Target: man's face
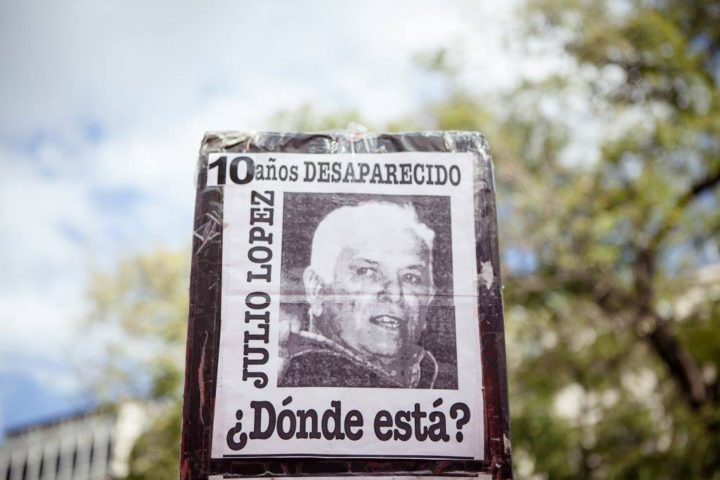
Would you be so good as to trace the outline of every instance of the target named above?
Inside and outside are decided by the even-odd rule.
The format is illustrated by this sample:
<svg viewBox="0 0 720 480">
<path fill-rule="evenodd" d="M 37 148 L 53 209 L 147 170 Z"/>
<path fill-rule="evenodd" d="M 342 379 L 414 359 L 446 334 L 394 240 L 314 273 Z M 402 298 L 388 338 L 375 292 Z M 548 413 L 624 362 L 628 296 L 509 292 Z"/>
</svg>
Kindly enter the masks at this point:
<svg viewBox="0 0 720 480">
<path fill-rule="evenodd" d="M 397 232 L 385 232 L 381 235 L 371 235 L 362 239 L 361 246 L 348 246 L 342 250 L 335 263 L 333 280 L 326 285 L 322 296 L 324 324 L 328 334 L 362 356 L 388 363 L 400 359 L 410 346 L 416 345 L 425 327 L 425 318 L 427 307 L 432 298 L 433 292 L 430 265 L 430 253 L 426 245 L 416 234 L 409 230 L 402 230 Z"/>
</svg>

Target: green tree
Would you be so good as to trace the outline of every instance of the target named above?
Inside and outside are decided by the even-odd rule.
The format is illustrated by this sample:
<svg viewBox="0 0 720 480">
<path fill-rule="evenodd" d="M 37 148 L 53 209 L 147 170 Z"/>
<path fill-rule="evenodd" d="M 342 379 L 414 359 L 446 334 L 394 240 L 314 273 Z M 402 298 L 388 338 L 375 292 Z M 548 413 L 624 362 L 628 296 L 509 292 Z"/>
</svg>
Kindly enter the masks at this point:
<svg viewBox="0 0 720 480">
<path fill-rule="evenodd" d="M 499 201 L 506 261 L 505 275 L 512 424 L 517 467 L 528 476 L 566 478 L 720 478 L 720 336 L 720 300 L 716 260 L 720 225 L 720 99 L 718 88 L 720 49 L 720 10 L 716 2 L 620 2 L 531 0 L 528 18 L 532 35 L 560 37 L 577 67 L 571 76 L 557 76 L 514 92 L 509 110 L 499 115 L 501 135 L 493 139 L 500 187 Z M 588 105 L 588 125 L 597 130 L 596 158 L 573 159 L 571 147 L 579 126 L 567 125 L 560 116 L 543 113 L 542 104 L 555 102 L 564 115 L 566 102 L 577 102 L 578 95 Z"/>
<path fill-rule="evenodd" d="M 189 253 L 160 250 L 149 254 L 122 259 L 113 271 L 97 271 L 93 273 L 89 291 L 90 308 L 88 325 L 94 335 L 108 339 L 106 352 L 101 363 L 87 366 L 93 376 L 91 380 L 105 400 L 113 402 L 127 398 L 147 400 L 149 406 L 150 418 L 144 432 L 134 446 L 130 458 L 130 479 L 177 479 L 179 475 L 179 454 L 185 345 L 188 305 Z"/>
</svg>

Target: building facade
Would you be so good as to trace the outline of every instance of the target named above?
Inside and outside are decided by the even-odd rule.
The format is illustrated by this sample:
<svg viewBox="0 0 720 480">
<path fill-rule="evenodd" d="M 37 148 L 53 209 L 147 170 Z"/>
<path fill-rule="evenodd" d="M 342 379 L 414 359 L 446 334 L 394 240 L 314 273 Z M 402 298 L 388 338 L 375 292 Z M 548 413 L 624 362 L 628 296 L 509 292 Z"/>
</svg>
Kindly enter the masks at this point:
<svg viewBox="0 0 720 480">
<path fill-rule="evenodd" d="M 112 411 L 95 410 L 8 432 L 5 440 L 0 446 L 0 480 L 100 480 L 122 478 L 128 475 L 128 461 L 133 444 L 141 432 L 147 415 L 144 407 L 140 403 L 130 402 L 121 405 Z"/>
</svg>

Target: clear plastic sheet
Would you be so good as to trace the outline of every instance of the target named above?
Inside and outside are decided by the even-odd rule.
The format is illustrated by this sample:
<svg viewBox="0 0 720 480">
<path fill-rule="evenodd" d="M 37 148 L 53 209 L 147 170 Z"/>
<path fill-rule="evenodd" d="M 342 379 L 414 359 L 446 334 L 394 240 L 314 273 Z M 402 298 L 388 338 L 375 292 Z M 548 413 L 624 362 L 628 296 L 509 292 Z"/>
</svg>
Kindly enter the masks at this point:
<svg viewBox="0 0 720 480">
<path fill-rule="evenodd" d="M 502 313 L 492 159 L 484 136 L 476 132 L 434 132 L 375 134 L 358 125 L 350 125 L 346 130 L 316 133 L 262 132 L 208 132 L 202 142 L 196 174 L 197 197 L 193 249 L 181 471 L 181 478 L 205 478 L 209 475 L 248 476 L 307 475 L 427 475 L 476 476 L 480 473 L 490 474 L 494 478 L 512 478 Z M 230 378 L 227 362 L 237 364 L 241 372 L 242 356 L 221 353 L 228 349 L 228 333 L 221 341 L 223 288 L 228 289 L 227 263 L 231 257 L 223 246 L 236 231 L 230 225 L 241 214 L 229 207 L 240 186 L 216 186 L 209 177 L 213 158 L 217 159 L 219 154 L 283 154 L 314 155 L 316 160 L 351 157 L 348 162 L 390 158 L 376 155 L 402 153 L 471 154 L 470 176 L 470 192 L 465 203 L 453 198 L 454 219 L 453 234 L 464 229 L 473 235 L 475 241 L 448 243 L 447 249 L 456 257 L 473 257 L 473 275 L 459 284 L 450 267 L 450 281 L 456 289 L 449 289 L 447 304 L 456 307 L 472 297 L 479 336 L 477 357 L 468 357 L 465 351 L 466 362 L 482 364 L 475 375 L 478 382 L 478 409 L 465 429 L 466 443 L 471 433 L 480 436 L 481 455 L 471 458 L 414 454 L 409 458 L 362 454 L 334 458 L 324 450 L 315 457 L 306 450 L 300 451 L 302 458 L 277 453 L 272 457 L 218 455 L 217 444 L 221 441 L 240 438 L 227 428 L 232 424 L 218 422 L 218 405 L 244 394 L 219 393 L 218 384 Z M 278 287 L 266 290 L 288 309 L 282 315 L 303 303 L 302 269 L 287 269 L 283 260 L 283 281 L 294 276 L 298 285 Z M 421 223 L 434 225 L 428 216 L 437 206 L 423 214 L 423 202 L 414 201 Z M 456 211 L 462 207 L 468 208 L 472 215 L 459 225 Z M 263 387 L 275 381 L 272 372 L 254 379 Z M 425 331 L 421 346 L 431 352 L 433 344 Z M 356 191 L 336 195 L 338 202 L 363 190 L 361 185 Z M 245 431 L 249 429 L 251 409 L 245 408 Z M 457 389 L 458 379 L 439 388 Z M 283 335 L 273 333 L 272 341 L 282 344 Z M 433 225 L 437 239 L 445 239 L 439 227 Z M 393 320 L 385 320 L 387 330 L 397 328 Z M 443 255 L 436 243 L 434 253 L 437 259 Z M 291 252 L 291 243 L 284 241 L 282 248 Z M 410 388 L 432 388 L 410 382 Z M 442 338 L 443 332 L 435 330 L 432 336 Z M 470 251 L 466 252 L 460 245 L 469 243 Z M 286 369 L 286 357 L 277 361 Z M 444 291 L 440 288 L 435 296 L 440 299 Z M 298 323 L 307 329 L 307 318 Z M 436 312 L 431 318 L 445 318 Z M 464 342 L 462 332 L 456 335 Z M 400 195 L 408 195 L 407 187 Z"/>
</svg>

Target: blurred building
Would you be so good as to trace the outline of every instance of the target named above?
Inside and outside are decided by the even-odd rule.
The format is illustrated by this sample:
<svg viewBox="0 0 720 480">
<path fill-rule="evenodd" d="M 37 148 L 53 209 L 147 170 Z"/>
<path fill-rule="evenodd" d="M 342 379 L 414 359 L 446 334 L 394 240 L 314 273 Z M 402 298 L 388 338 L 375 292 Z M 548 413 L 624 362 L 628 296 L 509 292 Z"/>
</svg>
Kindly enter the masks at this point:
<svg viewBox="0 0 720 480">
<path fill-rule="evenodd" d="M 5 442 L 0 445 L 0 480 L 101 480 L 126 477 L 128 473 L 128 460 L 133 445 L 142 430 L 147 414 L 143 406 L 135 401 L 123 404 L 112 410 L 94 410 L 14 430 L 7 432 Z"/>
</svg>

